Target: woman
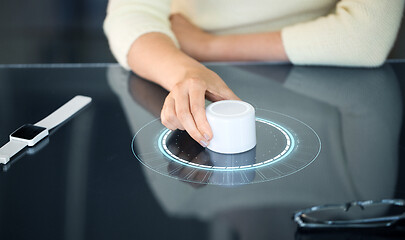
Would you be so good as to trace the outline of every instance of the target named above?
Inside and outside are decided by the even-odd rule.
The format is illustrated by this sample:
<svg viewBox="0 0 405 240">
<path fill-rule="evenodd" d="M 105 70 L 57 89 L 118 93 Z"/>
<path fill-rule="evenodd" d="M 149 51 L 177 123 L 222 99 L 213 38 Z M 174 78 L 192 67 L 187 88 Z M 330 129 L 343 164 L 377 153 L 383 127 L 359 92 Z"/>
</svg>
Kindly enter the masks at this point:
<svg viewBox="0 0 405 240">
<path fill-rule="evenodd" d="M 165 101 L 161 114 L 162 123 L 170 129 L 177 129 L 187 130 L 191 137 L 205 147 L 213 136 L 205 115 L 205 97 L 213 101 L 238 98 L 219 76 L 197 61 L 288 61 L 294 64 L 377 67 L 384 62 L 395 40 L 401 19 L 404 0 L 252 0 L 110 0 L 104 25 L 104 29 L 109 41 L 112 52 L 122 66 L 135 72 L 139 75 L 162 86 L 170 92 Z"/>
</svg>

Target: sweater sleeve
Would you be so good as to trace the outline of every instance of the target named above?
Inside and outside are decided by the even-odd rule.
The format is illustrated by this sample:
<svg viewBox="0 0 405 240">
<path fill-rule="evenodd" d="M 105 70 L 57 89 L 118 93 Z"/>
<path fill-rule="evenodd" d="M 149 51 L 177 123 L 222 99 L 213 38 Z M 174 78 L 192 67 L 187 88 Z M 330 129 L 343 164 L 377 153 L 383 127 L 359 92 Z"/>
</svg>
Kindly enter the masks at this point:
<svg viewBox="0 0 405 240">
<path fill-rule="evenodd" d="M 127 62 L 127 55 L 133 42 L 142 35 L 151 32 L 159 32 L 165 34 L 170 37 L 177 46 L 179 46 L 174 34 L 171 30 L 169 18 L 171 0 L 110 0 L 107 9 L 107 15 L 104 21 L 103 28 L 109 42 L 109 45 L 113 54 L 123 68 L 129 69 L 129 66 Z"/>
<path fill-rule="evenodd" d="M 285 27 L 282 31 L 282 37 L 284 46 L 287 54 L 291 62 L 298 65 L 326 65 L 371 67 L 380 66 L 385 60 L 394 43 L 400 25 L 404 4 L 404 0 L 341 0 L 336 6 L 335 10 L 329 15 L 307 22 Z"/>
</svg>

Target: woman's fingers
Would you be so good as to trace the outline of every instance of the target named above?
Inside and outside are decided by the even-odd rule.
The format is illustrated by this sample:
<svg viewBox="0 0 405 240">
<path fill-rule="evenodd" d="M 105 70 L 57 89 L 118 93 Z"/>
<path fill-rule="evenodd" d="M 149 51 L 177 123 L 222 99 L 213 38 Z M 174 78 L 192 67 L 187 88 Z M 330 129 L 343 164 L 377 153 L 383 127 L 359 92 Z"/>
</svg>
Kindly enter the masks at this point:
<svg viewBox="0 0 405 240">
<path fill-rule="evenodd" d="M 176 95 L 175 107 L 177 116 L 178 119 L 184 128 L 192 138 L 205 148 L 208 144 L 208 142 L 203 136 L 198 129 L 196 125 L 190 109 L 189 95 L 188 95 L 187 91 L 178 91 Z"/>
<path fill-rule="evenodd" d="M 207 144 L 212 137 L 212 131 L 210 126 L 207 120 L 205 110 L 205 88 L 204 88 L 200 86 L 192 86 L 190 91 L 189 93 L 190 105 L 190 109 L 197 127 L 198 129 L 205 139 Z"/>
<path fill-rule="evenodd" d="M 161 113 L 161 119 L 163 124 L 168 128 L 173 130 L 177 129 L 186 130 L 191 137 L 201 145 L 206 148 L 213 136 L 211 128 L 206 118 L 205 105 L 205 97 L 211 100 L 215 101 L 232 99 L 236 100 L 240 100 L 218 75 L 204 67 L 199 68 L 194 68 L 185 75 L 183 80 L 178 82 L 171 91 L 167 97 Z"/>
<path fill-rule="evenodd" d="M 217 98 L 221 98 L 221 100 L 240 100 L 240 99 L 224 82 L 224 87 L 223 85 L 220 89 L 219 87 L 217 93 L 212 92 L 214 93 L 213 94 L 217 95 Z"/>
<path fill-rule="evenodd" d="M 226 90 L 224 95 L 227 100 L 241 100 L 233 91 L 229 89 L 227 92 Z"/>
<path fill-rule="evenodd" d="M 165 101 L 163 108 L 161 112 L 161 118 L 162 124 L 168 128 L 169 129 L 173 130 L 177 129 L 184 130 L 183 126 L 182 125 L 178 119 L 176 115 L 175 104 L 175 100 L 171 97 L 170 93 Z"/>
</svg>

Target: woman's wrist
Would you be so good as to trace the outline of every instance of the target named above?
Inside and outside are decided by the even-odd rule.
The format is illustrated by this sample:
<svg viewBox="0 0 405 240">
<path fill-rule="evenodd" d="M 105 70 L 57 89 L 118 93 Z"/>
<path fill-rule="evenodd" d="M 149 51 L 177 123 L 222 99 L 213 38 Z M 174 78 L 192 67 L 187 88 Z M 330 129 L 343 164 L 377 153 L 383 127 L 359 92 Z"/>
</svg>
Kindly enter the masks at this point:
<svg viewBox="0 0 405 240">
<path fill-rule="evenodd" d="M 233 39 L 228 36 L 216 35 L 208 33 L 203 34 L 205 35 L 201 40 L 200 46 L 198 51 L 196 55 L 192 56 L 194 57 L 200 61 L 223 61 L 222 58 L 227 55 L 226 51 L 227 52 L 229 48 L 227 45 L 232 44 L 228 41 Z"/>
<path fill-rule="evenodd" d="M 231 35 L 217 35 L 209 34 L 209 37 L 204 37 L 204 43 L 202 45 L 196 58 L 201 61 L 288 61 L 288 57 L 286 54 L 281 37 L 281 32 L 270 32 L 268 33 L 247 34 Z"/>
<path fill-rule="evenodd" d="M 203 38 L 202 39 L 202 46 L 200 49 L 200 56 L 198 59 L 198 60 L 203 61 L 210 61 L 212 60 L 212 56 L 215 56 L 216 52 L 219 50 L 217 44 L 219 37 L 219 36 L 213 34 L 207 33 L 205 33 Z"/>
<path fill-rule="evenodd" d="M 201 37 L 197 46 L 199 47 L 195 48 L 193 53 L 191 54 L 193 58 L 197 59 L 199 61 L 212 61 L 214 55 L 215 57 L 216 53 L 216 52 L 221 50 L 222 49 L 218 48 L 218 43 L 219 36 L 212 34 L 204 32 L 204 33 Z"/>
<path fill-rule="evenodd" d="M 171 77 L 167 79 L 167 83 L 162 86 L 167 89 L 169 91 L 171 91 L 175 85 L 182 81 L 188 76 L 192 76 L 194 72 L 202 71 L 200 70 L 206 67 L 200 63 L 199 62 L 180 51 L 176 54 L 176 56 L 171 57 L 173 65 Z"/>
</svg>

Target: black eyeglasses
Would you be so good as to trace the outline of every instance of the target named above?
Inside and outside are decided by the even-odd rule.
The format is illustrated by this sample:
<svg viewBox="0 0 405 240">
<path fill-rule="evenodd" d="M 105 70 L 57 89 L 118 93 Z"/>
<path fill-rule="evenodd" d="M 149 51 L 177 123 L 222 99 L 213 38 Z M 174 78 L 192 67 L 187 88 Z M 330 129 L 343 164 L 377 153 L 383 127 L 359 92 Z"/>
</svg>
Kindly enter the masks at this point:
<svg viewBox="0 0 405 240">
<path fill-rule="evenodd" d="M 405 200 L 399 199 L 385 199 L 380 201 L 357 201 L 344 204 L 339 204 L 316 206 L 296 212 L 294 215 L 294 221 L 302 228 L 364 228 L 387 227 L 398 225 L 398 224 L 403 225 L 405 221 Z"/>
</svg>

